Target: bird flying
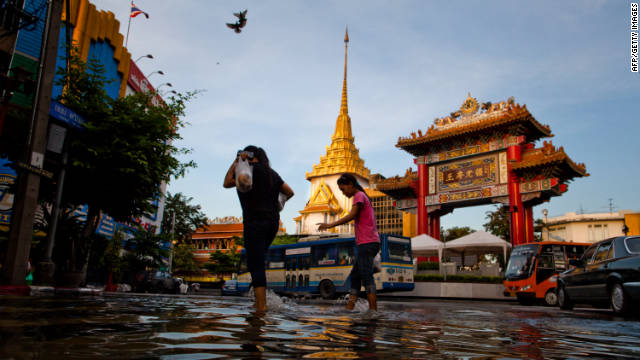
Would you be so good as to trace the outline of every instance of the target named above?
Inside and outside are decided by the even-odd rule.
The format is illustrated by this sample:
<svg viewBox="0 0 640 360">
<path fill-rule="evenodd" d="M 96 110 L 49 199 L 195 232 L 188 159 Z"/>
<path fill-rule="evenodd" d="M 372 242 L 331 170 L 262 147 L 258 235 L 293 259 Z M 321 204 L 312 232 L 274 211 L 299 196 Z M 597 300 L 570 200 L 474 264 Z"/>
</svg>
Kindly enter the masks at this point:
<svg viewBox="0 0 640 360">
<path fill-rule="evenodd" d="M 245 10 L 237 13 L 232 14 L 238 18 L 238 19 L 239 20 L 234 23 L 226 23 L 227 27 L 234 30 L 235 33 L 240 33 L 242 28 L 246 25 L 247 21 L 246 16 L 248 10 L 246 8 Z"/>
</svg>

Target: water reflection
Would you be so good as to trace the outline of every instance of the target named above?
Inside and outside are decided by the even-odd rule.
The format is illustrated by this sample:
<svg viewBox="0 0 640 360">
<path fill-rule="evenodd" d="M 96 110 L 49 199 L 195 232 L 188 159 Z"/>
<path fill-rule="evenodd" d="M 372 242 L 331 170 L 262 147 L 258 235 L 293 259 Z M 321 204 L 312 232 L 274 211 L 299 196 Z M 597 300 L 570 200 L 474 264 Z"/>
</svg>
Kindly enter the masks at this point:
<svg viewBox="0 0 640 360">
<path fill-rule="evenodd" d="M 231 297 L 202 298 L 129 296 L 124 297 L 40 298 L 0 297 L 0 358 L 72 359 L 97 358 L 215 359 L 331 358 L 336 359 L 367 358 L 463 358 L 467 359 L 492 358 L 640 358 L 640 324 L 637 320 L 625 321 L 607 314 L 595 313 L 590 316 L 550 310 L 541 311 L 505 304 L 476 304 L 469 302 L 422 302 L 407 303 L 381 302 L 380 313 L 369 312 L 365 300 L 352 312 L 344 310 L 344 301 L 324 302 L 284 299 L 271 294 L 268 299 L 269 311 L 266 315 L 253 313 L 249 298 Z"/>
</svg>

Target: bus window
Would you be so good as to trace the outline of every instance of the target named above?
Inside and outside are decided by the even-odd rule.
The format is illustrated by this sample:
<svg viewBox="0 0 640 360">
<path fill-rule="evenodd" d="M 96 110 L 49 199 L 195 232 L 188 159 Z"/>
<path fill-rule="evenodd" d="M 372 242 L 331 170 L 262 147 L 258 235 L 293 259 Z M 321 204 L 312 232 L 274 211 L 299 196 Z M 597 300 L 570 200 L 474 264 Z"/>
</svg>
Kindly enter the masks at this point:
<svg viewBox="0 0 640 360">
<path fill-rule="evenodd" d="M 301 258 L 302 263 L 301 265 L 301 269 L 305 270 L 309 270 L 310 266 L 310 261 L 311 263 L 310 257 L 306 256 L 306 257 Z"/>
<path fill-rule="evenodd" d="M 389 260 L 393 260 L 405 262 L 411 262 L 412 260 L 410 254 L 410 243 L 401 243 L 390 241 L 388 242 L 389 256 Z"/>
<path fill-rule="evenodd" d="M 314 249 L 314 265 L 333 265 L 337 264 L 337 247 L 333 245 L 323 245 L 318 247 Z"/>
<path fill-rule="evenodd" d="M 281 250 L 269 250 L 268 254 L 267 255 L 267 268 L 271 269 L 275 269 L 276 268 L 280 269 L 284 267 L 284 250 L 280 249 Z"/>
<path fill-rule="evenodd" d="M 342 245 L 338 247 L 338 253 L 339 265 L 351 265 L 353 264 L 354 254 L 354 249 L 353 245 L 348 244 L 350 245 Z"/>
</svg>

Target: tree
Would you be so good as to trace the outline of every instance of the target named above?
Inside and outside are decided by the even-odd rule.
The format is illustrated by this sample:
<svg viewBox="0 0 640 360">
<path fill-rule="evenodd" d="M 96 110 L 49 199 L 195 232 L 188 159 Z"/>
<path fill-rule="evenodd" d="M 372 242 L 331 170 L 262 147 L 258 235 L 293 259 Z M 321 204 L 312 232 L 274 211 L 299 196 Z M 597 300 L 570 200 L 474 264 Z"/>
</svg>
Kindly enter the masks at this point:
<svg viewBox="0 0 640 360">
<path fill-rule="evenodd" d="M 195 273 L 200 271 L 200 268 L 196 262 L 193 253 L 194 249 L 187 244 L 182 243 L 176 245 L 173 249 L 172 271 L 180 273 Z"/>
<path fill-rule="evenodd" d="M 173 96 L 168 103 L 153 104 L 158 99 L 154 93 L 139 93 L 111 100 L 103 87 L 110 81 L 105 78 L 103 66 L 95 59 L 91 59 L 86 63 L 82 61 L 75 48 L 71 53 L 69 73 L 65 68 L 59 68 L 57 74 L 62 76 L 56 83 L 66 87 L 58 100 L 87 120 L 83 130 L 69 136 L 69 161 L 63 194 L 63 206 L 72 208 L 86 204 L 88 213 L 80 239 L 85 242 L 75 244 L 74 249 L 91 246 L 90 235 L 95 232 L 102 212 L 108 214 L 117 221 L 126 222 L 154 211 L 151 200 L 161 195 L 161 185 L 173 178 L 183 176 L 188 167 L 196 167 L 192 161 L 182 163 L 176 156 L 188 154 L 190 150 L 173 146 L 174 141 L 181 139 L 178 130 L 185 125 L 180 118 L 184 113 L 186 102 L 195 96 L 195 92 Z M 81 270 L 86 271 L 88 257 Z"/>
<path fill-rule="evenodd" d="M 133 238 L 128 240 L 125 247 L 128 253 L 125 257 L 129 270 L 133 272 L 144 270 L 148 267 L 151 268 L 157 268 L 164 265 L 164 261 L 168 256 L 168 250 L 162 249 L 162 244 L 169 241 L 169 237 L 164 234 L 157 235 L 142 228 L 138 228 Z"/>
<path fill-rule="evenodd" d="M 497 206 L 494 211 L 487 211 L 485 214 L 485 218 L 487 221 L 483 226 L 486 231 L 503 239 L 510 242 L 510 214 L 508 206 Z"/>
<path fill-rule="evenodd" d="M 162 233 L 170 233 L 172 229 L 173 214 L 175 214 L 175 223 L 173 227 L 173 231 L 175 238 L 182 242 L 189 240 L 194 232 L 199 228 L 207 224 L 207 219 L 205 214 L 201 212 L 201 205 L 191 205 L 192 197 L 186 197 L 181 193 L 174 194 L 168 193 L 166 198 L 162 223 Z"/>
<path fill-rule="evenodd" d="M 446 242 L 453 240 L 472 233 L 476 231 L 467 226 L 463 227 L 458 227 L 456 226 L 443 231 L 441 228 L 441 241 Z"/>
<path fill-rule="evenodd" d="M 210 273 L 217 274 L 220 279 L 223 274 L 236 272 L 240 261 L 240 255 L 237 251 L 237 249 L 234 245 L 230 250 L 224 252 L 219 250 L 215 252 L 211 253 L 209 261 L 205 266 Z"/>
</svg>

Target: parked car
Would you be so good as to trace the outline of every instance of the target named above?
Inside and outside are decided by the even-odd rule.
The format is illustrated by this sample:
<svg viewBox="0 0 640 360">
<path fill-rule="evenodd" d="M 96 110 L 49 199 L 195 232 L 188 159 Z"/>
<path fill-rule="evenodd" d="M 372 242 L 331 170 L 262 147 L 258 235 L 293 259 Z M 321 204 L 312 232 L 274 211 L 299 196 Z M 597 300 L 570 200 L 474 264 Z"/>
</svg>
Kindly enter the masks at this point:
<svg viewBox="0 0 640 360">
<path fill-rule="evenodd" d="M 221 291 L 222 295 L 239 295 L 240 293 L 238 289 L 237 282 L 237 280 L 233 279 L 229 280 L 226 280 L 223 285 Z"/>
<path fill-rule="evenodd" d="M 137 292 L 150 292 L 173 293 L 178 293 L 180 283 L 177 279 L 172 277 L 171 274 L 165 271 L 154 270 L 140 272 L 136 276 L 136 282 L 135 287 Z"/>
<path fill-rule="evenodd" d="M 570 260 L 569 264 L 575 267 L 560 274 L 558 280 L 558 304 L 562 309 L 571 310 L 575 304 L 589 304 L 599 307 L 606 308 L 611 307 L 615 313 L 626 314 L 640 305 L 640 236 L 621 236 L 600 241 L 590 246 L 579 260 Z"/>
</svg>

